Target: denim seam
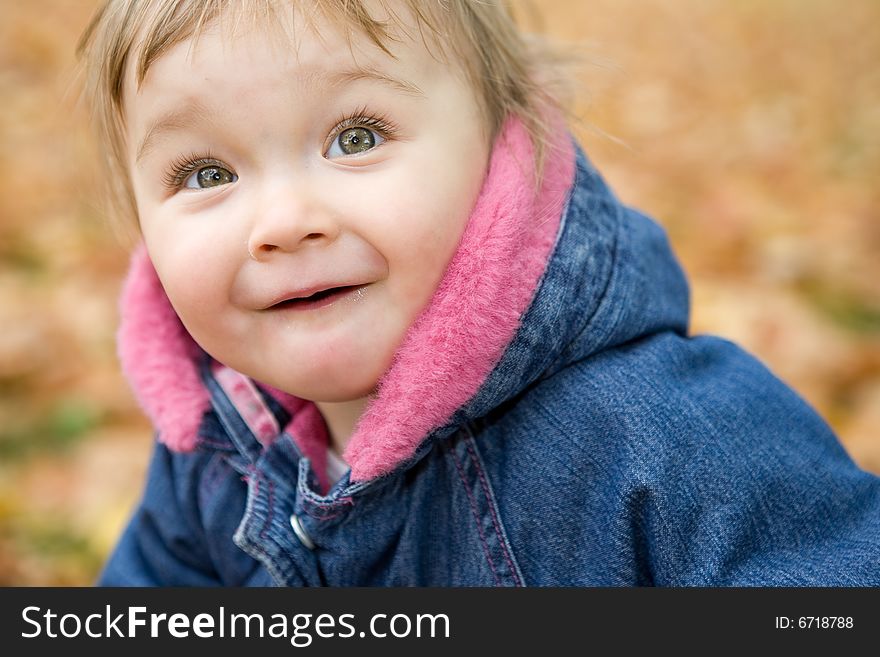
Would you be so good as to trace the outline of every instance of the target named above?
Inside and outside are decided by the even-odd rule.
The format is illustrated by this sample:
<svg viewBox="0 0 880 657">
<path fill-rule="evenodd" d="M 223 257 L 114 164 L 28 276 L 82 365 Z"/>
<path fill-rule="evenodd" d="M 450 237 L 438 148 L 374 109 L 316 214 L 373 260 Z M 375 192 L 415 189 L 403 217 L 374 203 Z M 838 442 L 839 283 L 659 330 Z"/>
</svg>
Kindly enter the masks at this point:
<svg viewBox="0 0 880 657">
<path fill-rule="evenodd" d="M 250 484 L 248 481 L 249 493 L 244 515 L 246 522 L 238 527 L 233 536 L 233 542 L 242 550 L 262 563 L 272 577 L 276 584 L 280 586 L 286 583 L 286 579 L 276 565 L 272 556 L 263 546 L 251 539 L 249 530 L 255 511 L 254 506 L 256 502 L 259 488 L 256 482 L 254 490 L 250 490 Z"/>
<path fill-rule="evenodd" d="M 271 480 L 267 479 L 266 480 L 268 484 L 267 503 L 267 515 L 265 523 L 259 535 L 261 540 L 266 540 L 266 535 L 271 527 L 274 519 L 274 484 Z M 258 479 L 263 479 L 262 473 L 258 473 Z"/>
<path fill-rule="evenodd" d="M 325 515 L 317 514 L 313 512 L 304 506 L 303 509 L 308 516 L 316 520 L 320 521 L 329 520 L 342 516 L 345 512 L 341 510 L 331 513 Z"/>
<path fill-rule="evenodd" d="M 353 507 L 354 503 L 351 496 L 344 496 L 328 504 L 319 505 L 308 499 L 309 504 L 303 504 L 302 508 L 309 516 L 318 520 L 329 520 L 343 515 L 346 511 L 345 507 Z"/>
<path fill-rule="evenodd" d="M 241 475 L 242 475 L 241 480 L 247 483 L 246 474 L 251 471 L 249 465 L 241 462 L 244 457 L 237 451 L 233 453 L 227 453 L 222 455 L 223 460 L 228 464 L 230 468 Z"/>
<path fill-rule="evenodd" d="M 235 448 L 239 453 L 251 463 L 255 462 L 262 449 L 262 445 L 256 437 L 249 430 L 246 423 L 231 400 L 210 372 L 210 367 L 204 367 L 202 374 L 204 383 L 209 393 L 212 407 Z M 244 432 L 236 431 L 234 426 L 236 417 L 244 426 Z M 253 454 L 245 444 L 249 436 L 254 445 Z"/>
<path fill-rule="evenodd" d="M 486 479 L 481 461 L 472 442 L 473 438 L 469 435 L 465 440 L 465 446 L 473 461 L 479 477 L 481 487 L 486 498 L 495 532 L 501 546 L 506 561 L 510 569 L 516 585 L 522 587 L 523 583 L 521 579 L 517 567 L 515 566 L 508 548 L 508 543 L 500 525 L 496 512 L 493 495 Z"/>
<path fill-rule="evenodd" d="M 204 446 L 207 448 L 218 450 L 222 449 L 227 452 L 231 446 L 227 443 L 207 439 L 202 436 L 197 436 L 196 438 L 198 446 Z"/>
<path fill-rule="evenodd" d="M 255 463 L 255 458 L 249 452 L 244 445 L 239 439 L 239 433 L 235 430 L 226 414 L 226 410 L 222 410 L 217 406 L 215 406 L 218 418 L 229 436 L 237 452 L 251 463 Z M 216 400 L 219 405 L 220 400 Z"/>
<path fill-rule="evenodd" d="M 496 585 L 501 586 L 501 581 L 491 558 L 491 554 L 482 529 L 480 518 L 472 492 L 468 484 L 460 462 L 453 446 L 449 446 L 448 449 L 452 457 L 466 493 L 469 502 L 486 559 L 492 572 Z"/>
<path fill-rule="evenodd" d="M 308 515 L 318 520 L 335 518 L 345 512 L 345 507 L 353 507 L 355 503 L 352 495 L 342 496 L 327 503 L 306 485 L 301 492 L 304 503 L 303 508 Z M 287 435 L 290 440 L 282 440 L 280 444 L 284 451 L 298 461 L 303 458 L 307 458 L 300 451 L 292 435 L 285 432 L 281 436 Z M 331 513 L 325 516 L 311 511 L 308 506 L 313 506 L 318 509 L 325 509 Z M 310 470 L 312 470 L 310 460 Z"/>
</svg>

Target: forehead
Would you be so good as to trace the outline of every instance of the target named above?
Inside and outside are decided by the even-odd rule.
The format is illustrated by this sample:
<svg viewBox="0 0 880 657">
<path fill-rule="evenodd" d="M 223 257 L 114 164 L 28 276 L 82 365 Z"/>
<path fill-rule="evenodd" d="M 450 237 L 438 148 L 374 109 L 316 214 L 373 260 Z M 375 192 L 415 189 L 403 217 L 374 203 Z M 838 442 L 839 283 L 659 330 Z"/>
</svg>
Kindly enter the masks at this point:
<svg viewBox="0 0 880 657">
<path fill-rule="evenodd" d="M 290 101 L 299 104 L 304 98 L 342 87 L 344 83 L 367 79 L 385 85 L 379 90 L 406 96 L 424 96 L 422 89 L 449 75 L 448 67 L 429 50 L 411 13 L 400 12 L 390 24 L 381 48 L 365 32 L 315 13 L 304 13 L 290 4 L 281 12 L 245 16 L 217 16 L 194 34 L 183 38 L 154 59 L 139 82 L 135 65 L 130 66 L 124 86 L 121 111 L 125 115 L 127 151 L 138 162 L 162 133 L 183 127 L 205 113 L 201 100 L 206 96 L 215 97 L 221 86 L 234 89 L 246 104 L 246 98 L 287 93 Z M 275 71 L 284 71 L 283 87 L 279 87 Z"/>
<path fill-rule="evenodd" d="M 174 21 L 176 30 L 161 22 L 143 25 L 125 73 L 124 91 L 137 92 L 158 62 L 173 52 L 180 63 L 180 51 L 185 49 L 187 64 L 198 63 L 200 41 L 207 36 L 222 41 L 224 53 L 246 60 L 257 36 L 261 49 L 270 48 L 283 64 L 296 65 L 299 75 L 308 81 L 326 71 L 353 67 L 374 71 L 393 70 L 403 68 L 423 74 L 438 64 L 447 66 L 448 60 L 444 45 L 433 37 L 430 45 L 425 39 L 426 32 L 420 24 L 422 9 L 417 17 L 404 1 L 366 0 L 360 3 L 368 12 L 367 20 L 355 12 L 343 17 L 328 10 L 332 3 L 297 2 L 273 2 L 269 0 L 253 0 L 242 3 L 230 3 L 229 9 L 196 21 L 194 15 L 187 20 Z"/>
</svg>

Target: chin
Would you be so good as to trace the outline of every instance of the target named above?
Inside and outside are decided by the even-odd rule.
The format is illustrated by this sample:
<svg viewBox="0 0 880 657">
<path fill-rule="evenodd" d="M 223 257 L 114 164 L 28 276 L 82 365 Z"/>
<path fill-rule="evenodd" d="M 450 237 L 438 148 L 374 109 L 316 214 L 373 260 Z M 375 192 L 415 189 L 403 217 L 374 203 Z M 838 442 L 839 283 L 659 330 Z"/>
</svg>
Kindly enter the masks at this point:
<svg viewBox="0 0 880 657">
<path fill-rule="evenodd" d="M 354 401 L 368 397 L 375 397 L 378 393 L 378 381 L 374 379 L 362 382 L 348 380 L 343 383 L 334 385 L 333 382 L 325 382 L 320 385 L 293 385 L 289 382 L 281 381 L 277 382 L 266 382 L 274 387 L 302 399 L 318 402 L 335 403 Z"/>
</svg>

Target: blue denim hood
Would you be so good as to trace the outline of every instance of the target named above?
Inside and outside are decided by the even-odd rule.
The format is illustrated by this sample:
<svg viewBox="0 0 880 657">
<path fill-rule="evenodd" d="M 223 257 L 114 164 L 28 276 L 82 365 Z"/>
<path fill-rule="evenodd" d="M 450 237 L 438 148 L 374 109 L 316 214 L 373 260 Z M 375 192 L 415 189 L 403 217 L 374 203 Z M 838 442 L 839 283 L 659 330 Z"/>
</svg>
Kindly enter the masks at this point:
<svg viewBox="0 0 880 657">
<path fill-rule="evenodd" d="M 595 357 L 600 353 L 644 337 L 669 331 L 685 336 L 689 319 L 689 289 L 686 277 L 671 248 L 664 230 L 648 216 L 620 203 L 580 146 L 576 146 L 575 178 L 562 213 L 556 239 L 543 276 L 513 338 L 475 396 L 457 410 L 436 434 L 443 434 L 484 417 L 575 364 Z M 428 440 L 417 455 L 431 448 Z"/>
<path fill-rule="evenodd" d="M 186 454 L 157 443 L 142 501 L 100 579 L 103 584 L 366 585 L 880 585 L 880 479 L 857 468 L 826 424 L 794 393 L 752 357 L 728 341 L 708 336 L 688 336 L 688 286 L 661 228 L 646 216 L 620 203 L 578 147 L 574 183 L 568 191 L 546 267 L 512 337 L 475 394 L 423 438 L 413 453 L 385 474 L 355 482 L 347 474 L 327 490 L 295 433 L 303 407 L 291 408 L 265 387 L 252 388 L 270 416 L 265 426 L 289 427 L 267 440 L 208 360 L 199 371 L 211 405 L 201 418 L 196 449 Z"/>
<path fill-rule="evenodd" d="M 579 146 L 576 151 L 576 179 L 562 216 L 557 239 L 543 279 L 516 335 L 475 399 L 462 410 L 461 421 L 466 422 L 485 415 L 498 405 L 520 394 L 530 386 L 603 351 L 651 334 L 669 331 L 684 335 L 687 331 L 689 316 L 689 290 L 686 278 L 670 247 L 665 232 L 652 219 L 620 203 Z"/>
</svg>

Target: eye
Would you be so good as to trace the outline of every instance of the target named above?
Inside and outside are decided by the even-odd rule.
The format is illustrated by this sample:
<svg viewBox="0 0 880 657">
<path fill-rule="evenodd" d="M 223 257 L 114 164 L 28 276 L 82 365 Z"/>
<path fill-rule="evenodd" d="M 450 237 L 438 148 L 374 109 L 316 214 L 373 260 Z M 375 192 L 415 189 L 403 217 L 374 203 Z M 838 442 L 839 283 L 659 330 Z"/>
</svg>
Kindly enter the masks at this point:
<svg viewBox="0 0 880 657">
<path fill-rule="evenodd" d="M 366 152 L 385 141 L 385 138 L 373 130 L 363 127 L 357 126 L 348 128 L 340 132 L 338 136 L 332 142 L 325 156 L 329 158 L 350 155 L 355 155 Z"/>
<path fill-rule="evenodd" d="M 185 181 L 183 187 L 191 189 L 200 189 L 209 188 L 232 183 L 236 181 L 239 177 L 224 167 L 214 165 L 200 168 L 191 174 Z"/>
</svg>

